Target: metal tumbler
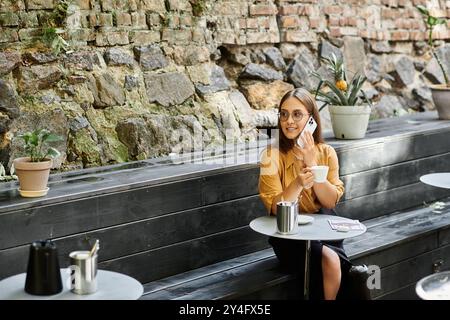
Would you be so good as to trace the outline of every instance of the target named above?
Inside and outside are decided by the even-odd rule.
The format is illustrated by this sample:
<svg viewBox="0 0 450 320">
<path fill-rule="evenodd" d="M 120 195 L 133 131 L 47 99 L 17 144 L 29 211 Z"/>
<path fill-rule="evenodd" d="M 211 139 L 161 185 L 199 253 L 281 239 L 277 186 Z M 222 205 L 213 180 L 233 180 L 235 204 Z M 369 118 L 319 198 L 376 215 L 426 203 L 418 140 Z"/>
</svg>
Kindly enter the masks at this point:
<svg viewBox="0 0 450 320">
<path fill-rule="evenodd" d="M 93 293 L 97 291 L 97 254 L 90 256 L 89 251 L 75 251 L 70 253 L 71 283 L 71 291 L 75 293 L 80 295 L 89 294 Z"/>
<path fill-rule="evenodd" d="M 277 212 L 276 216 L 277 222 L 277 232 L 281 234 L 294 234 L 298 232 L 298 204 L 295 202 L 282 201 L 277 203 Z"/>
</svg>

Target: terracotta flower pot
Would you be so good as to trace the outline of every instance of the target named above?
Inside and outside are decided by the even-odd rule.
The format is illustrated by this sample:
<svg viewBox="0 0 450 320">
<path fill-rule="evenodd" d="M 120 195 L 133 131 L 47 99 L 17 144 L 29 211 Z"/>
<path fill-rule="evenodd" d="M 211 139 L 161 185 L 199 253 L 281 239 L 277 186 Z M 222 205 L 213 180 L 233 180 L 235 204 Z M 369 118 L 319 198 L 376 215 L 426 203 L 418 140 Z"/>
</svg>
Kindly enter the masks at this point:
<svg viewBox="0 0 450 320">
<path fill-rule="evenodd" d="M 344 106 L 330 105 L 329 109 L 332 126 L 335 138 L 340 139 L 359 139 L 364 138 L 365 134 L 367 130 L 369 119 L 371 111 L 370 106 Z"/>
<path fill-rule="evenodd" d="M 450 120 L 450 87 L 448 87 L 444 84 L 440 85 L 434 85 L 430 86 L 432 93 L 432 97 L 437 110 L 438 111 L 439 119 L 448 120 Z"/>
<path fill-rule="evenodd" d="M 21 158 L 14 159 L 14 166 L 16 174 L 18 177 L 20 186 L 19 190 L 20 194 L 24 197 L 38 197 L 43 196 L 47 194 L 49 188 L 47 186 L 51 165 L 52 167 L 52 160 L 47 158 L 47 161 L 39 162 L 30 162 L 30 157 L 23 157 Z"/>
</svg>

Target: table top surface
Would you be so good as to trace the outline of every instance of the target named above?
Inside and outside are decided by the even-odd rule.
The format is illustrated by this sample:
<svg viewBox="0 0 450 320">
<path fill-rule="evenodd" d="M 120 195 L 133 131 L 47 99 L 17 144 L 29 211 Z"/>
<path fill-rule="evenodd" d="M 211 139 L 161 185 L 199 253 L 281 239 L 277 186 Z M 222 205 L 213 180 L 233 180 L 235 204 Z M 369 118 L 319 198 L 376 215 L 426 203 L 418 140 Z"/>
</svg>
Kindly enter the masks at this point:
<svg viewBox="0 0 450 320">
<path fill-rule="evenodd" d="M 435 173 L 424 175 L 420 177 L 420 181 L 426 184 L 437 187 L 450 189 L 450 172 L 443 172 L 441 173 Z"/>
<path fill-rule="evenodd" d="M 433 274 L 422 279 L 416 284 L 416 292 L 419 297 L 425 300 L 450 300 L 450 271 L 446 271 Z"/>
<path fill-rule="evenodd" d="M 339 220 L 345 222 L 355 221 L 350 219 L 333 215 L 319 214 L 305 214 L 306 216 L 310 216 L 315 219 L 310 223 L 298 226 L 298 232 L 294 234 L 284 235 L 277 232 L 276 220 L 276 216 L 267 216 L 259 217 L 250 222 L 250 227 L 255 231 L 270 236 L 281 238 L 297 240 L 322 240 L 326 241 L 341 240 L 358 236 L 366 232 L 366 227 L 361 223 L 363 230 L 353 230 L 345 232 L 337 231 L 332 229 L 328 221 L 329 220 Z"/>
<path fill-rule="evenodd" d="M 133 278 L 123 274 L 115 272 L 103 270 L 98 270 L 97 274 L 97 278 L 98 289 L 95 293 L 84 295 L 75 294 L 70 291 L 70 269 L 61 269 L 61 275 L 63 283 L 63 289 L 59 294 L 42 296 L 29 294 L 24 291 L 26 277 L 26 273 L 15 275 L 0 281 L 0 300 L 135 300 L 142 296 L 143 292 L 143 288 L 142 284 Z"/>
</svg>

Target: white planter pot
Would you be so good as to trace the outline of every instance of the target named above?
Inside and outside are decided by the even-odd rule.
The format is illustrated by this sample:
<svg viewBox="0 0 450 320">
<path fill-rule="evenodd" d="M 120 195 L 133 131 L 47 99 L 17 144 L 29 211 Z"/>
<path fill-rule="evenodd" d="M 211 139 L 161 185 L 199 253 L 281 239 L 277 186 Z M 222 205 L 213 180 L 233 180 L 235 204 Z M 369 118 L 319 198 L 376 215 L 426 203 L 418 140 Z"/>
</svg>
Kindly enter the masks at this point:
<svg viewBox="0 0 450 320">
<path fill-rule="evenodd" d="M 450 120 L 450 88 L 445 85 L 433 85 L 435 86 L 430 86 L 431 92 L 432 90 L 432 95 L 433 101 L 438 112 L 439 118 L 440 119 L 446 120 Z"/>
<path fill-rule="evenodd" d="M 370 106 L 364 105 L 366 106 L 329 106 L 330 116 L 334 134 L 336 139 L 360 139 L 364 137 L 367 130 L 368 124 L 369 119 L 371 111 Z"/>
</svg>

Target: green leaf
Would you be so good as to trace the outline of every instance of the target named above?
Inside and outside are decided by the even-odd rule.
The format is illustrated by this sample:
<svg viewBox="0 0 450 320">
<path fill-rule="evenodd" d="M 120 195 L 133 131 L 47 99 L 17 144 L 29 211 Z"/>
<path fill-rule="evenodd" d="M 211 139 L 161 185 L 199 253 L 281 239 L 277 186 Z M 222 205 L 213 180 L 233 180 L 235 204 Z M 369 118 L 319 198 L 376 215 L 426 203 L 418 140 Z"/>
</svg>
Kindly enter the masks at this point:
<svg viewBox="0 0 450 320">
<path fill-rule="evenodd" d="M 437 21 L 437 18 L 436 18 L 432 16 L 428 16 L 427 20 L 427 24 L 431 26 L 435 26 Z"/>
<path fill-rule="evenodd" d="M 317 94 L 319 97 L 318 101 L 326 102 L 333 105 L 339 105 L 341 104 L 339 99 L 335 96 L 333 96 L 329 94 L 322 92 L 317 92 Z M 324 99 L 319 99 L 322 98 Z"/>
<path fill-rule="evenodd" d="M 60 154 L 60 152 L 54 148 L 50 147 L 52 148 L 49 148 L 45 156 L 41 157 L 44 159 L 48 156 L 52 158 L 58 157 Z"/>
<path fill-rule="evenodd" d="M 315 91 L 315 98 L 316 98 L 319 91 L 320 91 L 321 87 L 323 84 L 324 83 L 322 79 L 320 79 L 320 80 L 317 87 Z"/>
<path fill-rule="evenodd" d="M 38 135 L 34 134 L 31 134 L 29 138 L 29 139 L 28 143 L 33 146 L 37 147 L 39 143 Z"/>
<path fill-rule="evenodd" d="M 365 100 L 372 109 L 373 105 L 370 99 L 369 100 L 365 92 L 363 91 L 365 90 L 361 90 L 362 94 L 365 99 Z"/>
<path fill-rule="evenodd" d="M 325 104 L 324 104 L 319 108 L 319 112 L 325 108 L 328 104 L 326 101 Z"/>
<path fill-rule="evenodd" d="M 43 137 L 42 141 L 45 142 L 56 142 L 61 141 L 64 139 L 60 136 L 55 134 L 49 133 L 44 136 Z"/>
<path fill-rule="evenodd" d="M 429 15 L 429 11 L 426 9 L 427 8 L 421 5 L 417 5 L 416 7 L 422 14 L 427 16 Z"/>
<path fill-rule="evenodd" d="M 446 19 L 438 18 L 436 24 L 436 25 L 445 24 L 447 22 Z"/>
<path fill-rule="evenodd" d="M 355 105 L 358 99 L 358 93 L 360 90 L 362 86 L 367 79 L 368 78 L 359 75 L 357 76 L 355 76 L 352 80 L 350 92 L 351 90 L 351 92 L 348 99 L 349 105 Z"/>
</svg>

